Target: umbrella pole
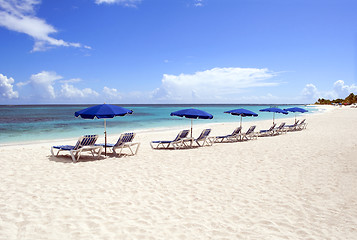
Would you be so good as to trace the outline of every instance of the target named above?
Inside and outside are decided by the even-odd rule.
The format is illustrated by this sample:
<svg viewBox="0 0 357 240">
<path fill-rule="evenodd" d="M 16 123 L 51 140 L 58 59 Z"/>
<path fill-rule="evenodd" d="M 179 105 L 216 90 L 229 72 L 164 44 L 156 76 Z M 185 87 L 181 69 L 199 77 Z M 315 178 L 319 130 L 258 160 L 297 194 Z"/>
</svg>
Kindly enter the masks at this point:
<svg viewBox="0 0 357 240">
<path fill-rule="evenodd" d="M 296 122 L 296 111 L 295 113 L 295 124 Z"/>
<path fill-rule="evenodd" d="M 275 111 L 273 114 L 273 123 L 274 125 L 275 115 Z"/>
<path fill-rule="evenodd" d="M 105 157 L 106 155 L 106 151 L 107 143 L 107 139 L 106 124 L 106 119 L 104 119 L 104 127 L 105 141 Z"/>
<path fill-rule="evenodd" d="M 242 127 L 242 114 L 241 116 L 240 123 L 240 127 Z"/>
<path fill-rule="evenodd" d="M 192 130 L 193 120 L 191 118 L 191 139 L 193 135 L 192 133 Z"/>
</svg>

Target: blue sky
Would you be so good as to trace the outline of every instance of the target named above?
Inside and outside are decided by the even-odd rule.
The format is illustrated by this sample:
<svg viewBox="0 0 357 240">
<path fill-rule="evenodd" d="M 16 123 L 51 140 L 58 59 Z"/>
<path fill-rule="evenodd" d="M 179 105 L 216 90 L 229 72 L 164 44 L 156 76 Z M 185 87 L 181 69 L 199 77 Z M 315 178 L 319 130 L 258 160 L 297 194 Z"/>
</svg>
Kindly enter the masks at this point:
<svg viewBox="0 0 357 240">
<path fill-rule="evenodd" d="M 356 77 L 357 39 L 357 2 L 353 0 L 214 0 L 65 0 L 58 1 L 44 0 L 0 0 L 0 104 L 71 103 L 270 103 L 313 103 L 320 97 L 329 98 L 345 97 L 351 92 L 357 93 Z"/>
</svg>

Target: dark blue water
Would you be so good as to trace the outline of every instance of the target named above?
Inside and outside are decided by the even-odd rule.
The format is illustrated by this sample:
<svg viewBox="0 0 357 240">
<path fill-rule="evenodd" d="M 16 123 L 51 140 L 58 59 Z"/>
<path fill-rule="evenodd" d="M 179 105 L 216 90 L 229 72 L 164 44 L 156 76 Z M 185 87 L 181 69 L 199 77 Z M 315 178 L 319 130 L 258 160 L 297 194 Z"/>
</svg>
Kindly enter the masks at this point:
<svg viewBox="0 0 357 240">
<path fill-rule="evenodd" d="M 85 134 L 96 134 L 103 135 L 103 119 L 86 120 L 74 117 L 74 112 L 93 105 L 27 105 L 23 106 L 15 105 L 9 106 L 0 106 L 0 143 L 8 143 L 69 138 L 76 138 Z M 112 119 L 107 119 L 107 133 L 114 134 L 130 131 L 136 131 L 155 128 L 168 128 L 174 126 L 183 126 L 187 127 L 190 124 L 188 119 L 177 117 L 171 117 L 170 113 L 181 109 L 194 107 L 211 113 L 214 117 L 212 120 L 195 120 L 195 124 L 214 122 L 240 122 L 240 117 L 225 114 L 224 111 L 240 108 L 245 108 L 250 110 L 259 114 L 257 118 L 248 117 L 244 118 L 244 122 L 256 120 L 261 120 L 272 119 L 272 113 L 259 112 L 259 109 L 269 107 L 269 105 L 175 105 L 134 105 L 119 105 L 126 108 L 132 109 L 135 113 L 121 117 L 116 117 Z M 309 110 L 309 114 L 318 111 L 313 106 L 299 106 Z M 275 118 L 294 117 L 294 112 L 287 115 L 277 114 Z M 282 108 L 292 107 L 297 105 L 278 105 Z"/>
</svg>

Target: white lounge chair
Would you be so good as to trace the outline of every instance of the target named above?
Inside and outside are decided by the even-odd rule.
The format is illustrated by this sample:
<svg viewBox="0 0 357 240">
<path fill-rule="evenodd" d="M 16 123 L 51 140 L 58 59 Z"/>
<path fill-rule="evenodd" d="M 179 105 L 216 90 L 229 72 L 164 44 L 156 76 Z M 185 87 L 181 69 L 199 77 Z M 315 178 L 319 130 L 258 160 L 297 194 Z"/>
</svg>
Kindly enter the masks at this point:
<svg viewBox="0 0 357 240">
<path fill-rule="evenodd" d="M 296 126 L 296 130 L 301 130 L 306 129 L 307 126 L 306 119 L 304 119 Z"/>
<path fill-rule="evenodd" d="M 285 125 L 284 128 L 286 131 L 290 131 L 288 130 L 293 129 L 296 127 L 300 120 L 297 120 L 294 124 L 290 125 Z"/>
<path fill-rule="evenodd" d="M 158 149 L 162 148 L 167 149 L 171 146 L 175 149 L 183 148 L 188 147 L 185 143 L 189 140 L 192 140 L 191 138 L 189 139 L 187 137 L 190 131 L 188 130 L 181 130 L 174 140 L 170 141 L 165 140 L 163 141 L 154 141 L 150 142 L 150 146 L 154 149 Z M 156 147 L 155 145 L 156 143 Z"/>
<path fill-rule="evenodd" d="M 248 132 L 242 133 L 240 134 L 240 138 L 242 141 L 247 140 L 253 139 L 257 139 L 257 133 L 254 132 L 254 131 L 256 127 L 255 125 L 251 126 L 247 131 Z"/>
<path fill-rule="evenodd" d="M 284 133 L 286 133 L 286 129 L 285 131 L 284 127 L 286 123 L 284 122 L 282 123 L 277 127 L 273 129 L 273 131 L 272 135 L 278 135 Z"/>
<path fill-rule="evenodd" d="M 120 156 L 122 153 L 123 149 L 127 148 L 128 149 L 130 150 L 130 154 L 126 154 L 131 156 L 136 155 L 140 146 L 140 143 L 136 142 L 132 142 L 136 134 L 134 133 L 122 133 L 119 138 L 115 144 L 106 144 L 107 149 L 108 148 L 111 148 L 115 155 Z M 96 144 L 104 147 L 105 147 L 105 144 Z M 117 153 L 117 150 L 120 149 L 119 153 Z M 133 147 L 136 146 L 136 147 L 134 150 Z"/>
<path fill-rule="evenodd" d="M 103 147 L 94 145 L 98 137 L 98 135 L 86 135 L 81 137 L 80 137 L 77 142 L 74 146 L 70 145 L 66 145 L 54 146 L 51 147 L 51 152 L 52 156 L 58 156 L 59 152 L 64 151 L 69 151 L 70 154 L 73 162 L 77 162 L 78 161 L 80 157 L 82 152 L 86 151 L 90 151 L 94 157 L 95 150 L 98 150 L 97 155 L 98 153 L 98 158 L 99 157 L 103 149 Z M 56 155 L 54 153 L 54 149 L 58 149 L 58 151 Z"/>
<path fill-rule="evenodd" d="M 216 136 L 213 138 L 212 138 L 214 142 L 222 142 L 227 141 L 229 142 L 236 141 L 240 140 L 240 134 L 242 127 L 240 126 L 241 127 L 237 127 L 232 133 L 232 134 L 225 135 L 221 136 Z"/>
<path fill-rule="evenodd" d="M 299 120 L 293 125 L 292 125 L 285 130 L 289 131 L 296 131 L 305 129 L 307 125 L 306 120 L 307 119 L 303 119 L 299 124 Z"/>
<path fill-rule="evenodd" d="M 204 129 L 201 133 L 199 137 L 193 140 L 197 143 L 197 145 L 201 147 L 202 146 L 211 146 L 213 143 L 213 141 L 208 137 L 211 131 L 211 129 Z"/>
<path fill-rule="evenodd" d="M 260 137 L 268 136 L 272 136 L 274 132 L 274 129 L 276 125 L 276 123 L 274 123 L 269 129 L 265 130 L 260 130 L 260 132 L 256 135 Z"/>
</svg>

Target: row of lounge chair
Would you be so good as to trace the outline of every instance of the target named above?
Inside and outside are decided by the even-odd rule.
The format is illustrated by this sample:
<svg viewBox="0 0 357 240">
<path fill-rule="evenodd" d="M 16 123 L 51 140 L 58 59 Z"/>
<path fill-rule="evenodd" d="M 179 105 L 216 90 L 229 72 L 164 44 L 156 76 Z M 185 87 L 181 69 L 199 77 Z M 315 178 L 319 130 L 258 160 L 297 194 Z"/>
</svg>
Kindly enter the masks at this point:
<svg viewBox="0 0 357 240">
<path fill-rule="evenodd" d="M 82 152 L 87 151 L 91 152 L 93 156 L 97 155 L 98 159 L 101 155 L 101 154 L 105 147 L 111 149 L 113 153 L 117 156 L 124 154 L 123 151 L 124 149 L 128 149 L 130 153 L 126 153 L 126 155 L 136 155 L 141 144 L 137 142 L 132 142 L 136 134 L 134 133 L 122 133 L 119 138 L 115 144 L 96 144 L 96 140 L 98 139 L 98 135 L 86 135 L 79 138 L 77 142 L 74 146 L 70 145 L 66 145 L 52 146 L 51 151 L 52 156 L 58 156 L 61 151 L 69 151 L 73 162 L 77 162 L 80 157 Z M 54 152 L 55 148 L 58 150 L 56 154 Z"/>
<path fill-rule="evenodd" d="M 301 122 L 297 121 L 292 125 L 286 125 L 284 122 L 277 127 L 274 123 L 269 129 L 256 132 L 255 131 L 256 126 L 252 126 L 245 132 L 241 132 L 242 127 L 237 127 L 231 134 L 219 136 L 210 137 L 211 129 L 204 129 L 201 133 L 198 138 L 188 137 L 189 130 L 181 130 L 174 140 L 154 141 L 150 142 L 150 146 L 154 149 L 177 149 L 197 147 L 210 146 L 214 143 L 244 141 L 252 139 L 257 139 L 258 137 L 273 136 L 288 132 L 289 131 L 296 131 L 305 129 L 307 125 L 304 118 Z M 124 154 L 129 156 L 136 155 L 141 144 L 133 141 L 136 134 L 134 133 L 122 133 L 115 144 L 96 144 L 99 135 L 87 135 L 80 137 L 75 145 L 66 145 L 52 146 L 51 149 L 52 156 L 58 156 L 61 151 L 69 151 L 71 157 L 73 162 L 78 162 L 82 152 L 89 151 L 94 156 L 100 157 L 105 147 L 110 149 L 116 157 Z M 127 153 L 122 152 L 124 149 L 128 149 Z M 55 149 L 57 149 L 57 154 L 53 153 Z"/>
<path fill-rule="evenodd" d="M 230 142 L 235 141 L 248 140 L 254 138 L 256 138 L 256 136 L 254 133 L 256 126 L 252 126 L 246 131 L 248 132 L 243 133 L 241 132 L 242 128 L 243 127 L 239 127 L 235 129 L 232 133 L 232 134 L 220 136 L 213 137 L 214 140 L 213 141 L 217 143 L 218 142 Z"/>
<path fill-rule="evenodd" d="M 188 137 L 188 135 L 190 131 L 188 130 L 183 130 L 179 132 L 179 133 L 174 140 L 154 141 L 150 142 L 151 147 L 154 149 L 161 149 L 159 148 L 169 149 L 171 146 L 175 149 L 193 147 L 195 143 L 199 147 L 205 146 L 209 146 L 213 144 L 213 143 L 210 137 L 208 137 L 211 131 L 211 129 L 204 129 L 198 138 L 194 138 Z"/>
<path fill-rule="evenodd" d="M 281 123 L 277 128 L 275 122 L 269 129 L 265 130 L 260 130 L 260 132 L 258 134 L 259 137 L 268 136 L 273 136 L 288 132 L 289 131 L 296 131 L 305 129 L 307 125 L 306 120 L 306 118 L 299 123 L 299 120 L 298 120 L 292 125 L 286 125 L 285 122 Z"/>
</svg>

